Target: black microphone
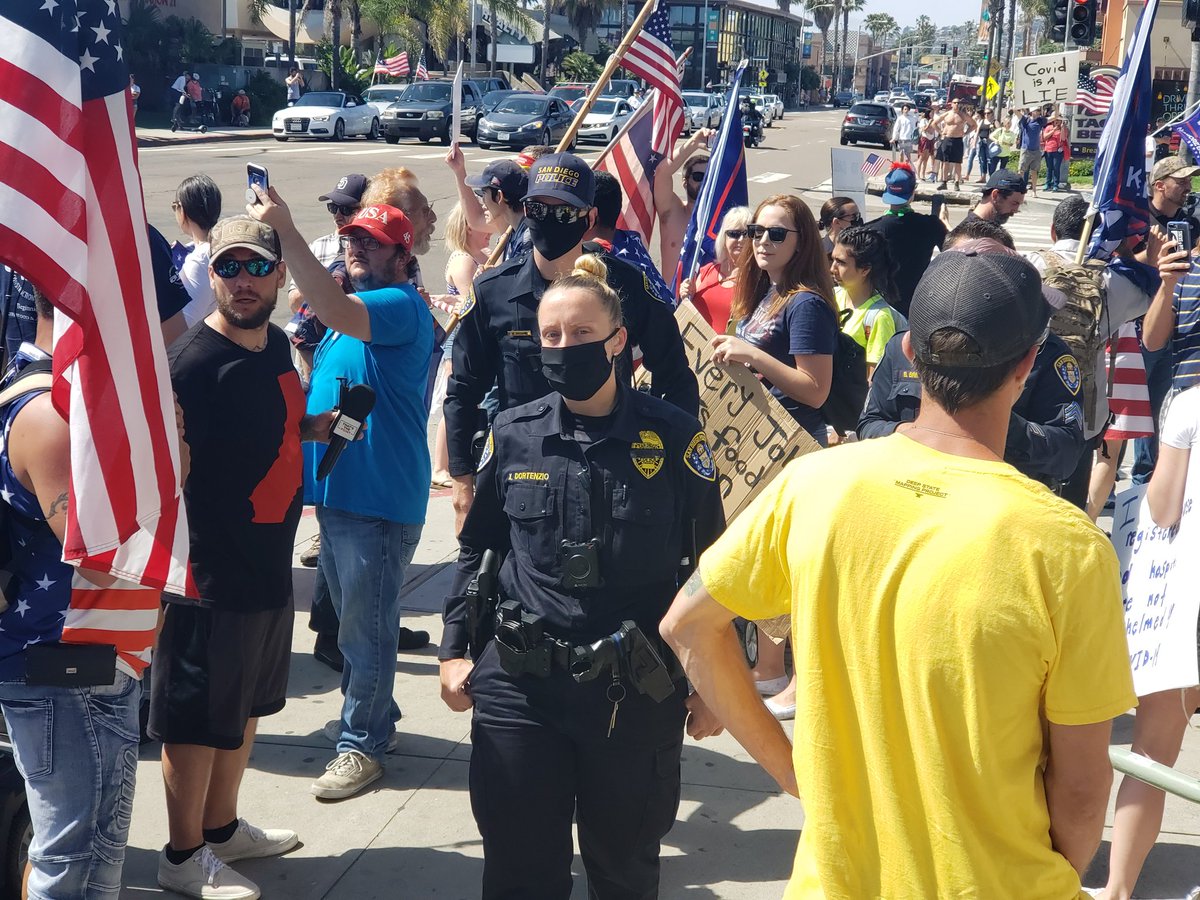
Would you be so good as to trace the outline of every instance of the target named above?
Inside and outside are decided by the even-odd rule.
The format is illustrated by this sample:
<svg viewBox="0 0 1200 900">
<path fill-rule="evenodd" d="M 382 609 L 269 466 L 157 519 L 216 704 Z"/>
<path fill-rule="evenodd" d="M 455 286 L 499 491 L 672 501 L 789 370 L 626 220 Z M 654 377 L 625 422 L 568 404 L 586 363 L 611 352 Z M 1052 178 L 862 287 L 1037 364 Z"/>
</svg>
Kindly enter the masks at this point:
<svg viewBox="0 0 1200 900">
<path fill-rule="evenodd" d="M 357 384 L 350 387 L 345 393 L 340 403 L 339 412 L 330 429 L 330 440 L 318 466 L 316 478 L 321 481 L 326 478 L 346 446 L 357 438 L 367 417 L 375 405 L 376 399 L 375 391 L 367 384 Z"/>
</svg>

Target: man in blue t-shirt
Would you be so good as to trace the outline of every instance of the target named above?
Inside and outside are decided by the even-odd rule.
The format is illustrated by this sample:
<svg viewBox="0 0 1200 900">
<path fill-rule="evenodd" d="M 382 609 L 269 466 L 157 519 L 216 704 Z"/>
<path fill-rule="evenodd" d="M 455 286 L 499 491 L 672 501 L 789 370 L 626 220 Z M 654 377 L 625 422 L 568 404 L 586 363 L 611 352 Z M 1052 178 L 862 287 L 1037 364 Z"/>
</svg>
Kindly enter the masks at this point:
<svg viewBox="0 0 1200 900">
<path fill-rule="evenodd" d="M 431 313 L 406 276 L 414 242 L 414 226 L 400 209 L 383 204 L 365 206 L 339 232 L 354 293 L 347 295 L 312 253 L 277 193 L 257 190 L 259 202 L 248 207 L 249 214 L 275 227 L 296 285 L 315 314 L 329 329 L 316 350 L 308 400 L 308 409 L 338 407 L 341 385 L 367 384 L 377 397 L 364 438 L 346 447 L 337 465 L 323 481 L 314 478 L 319 456 L 311 453 L 304 459 L 320 526 L 321 564 L 340 623 L 339 647 L 345 658 L 342 686 L 344 695 L 336 757 L 312 786 L 312 794 L 326 800 L 353 796 L 382 775 L 382 759 L 393 743 L 400 712 L 392 697 L 400 622 L 400 591 L 425 520 L 431 469 L 426 433 L 425 386 L 433 348 L 434 328 Z"/>
<path fill-rule="evenodd" d="M 1037 109 L 1031 107 L 1019 117 L 1017 125 L 1019 158 L 1018 172 L 1026 181 L 1028 186 L 1032 179 L 1035 189 L 1042 157 L 1041 134 L 1048 121 L 1045 114 L 1051 108 Z"/>
</svg>

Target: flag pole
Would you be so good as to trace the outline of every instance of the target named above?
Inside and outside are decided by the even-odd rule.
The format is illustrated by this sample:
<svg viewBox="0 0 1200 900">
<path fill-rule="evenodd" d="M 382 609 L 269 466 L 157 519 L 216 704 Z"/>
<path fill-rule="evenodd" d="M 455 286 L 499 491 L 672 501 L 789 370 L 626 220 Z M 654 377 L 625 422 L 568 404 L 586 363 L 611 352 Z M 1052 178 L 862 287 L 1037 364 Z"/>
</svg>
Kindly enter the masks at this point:
<svg viewBox="0 0 1200 900">
<path fill-rule="evenodd" d="M 1175 117 L 1152 132 L 1151 136 L 1157 135 L 1163 131 L 1170 128 L 1183 121 L 1189 116 L 1200 109 L 1200 100 L 1196 100 Z"/>
<path fill-rule="evenodd" d="M 584 103 L 575 116 L 571 125 L 560 141 L 555 152 L 566 152 L 571 145 L 586 116 L 620 63 L 629 48 L 656 7 L 658 0 L 647 0 L 632 24 L 624 39 L 609 59 L 599 79 L 595 82 Z M 514 230 L 510 226 L 501 236 L 484 266 L 494 266 L 500 259 Z M 452 314 L 445 327 L 448 334 L 457 324 L 460 316 Z M 680 59 L 685 59 L 690 51 L 690 47 Z"/>
</svg>

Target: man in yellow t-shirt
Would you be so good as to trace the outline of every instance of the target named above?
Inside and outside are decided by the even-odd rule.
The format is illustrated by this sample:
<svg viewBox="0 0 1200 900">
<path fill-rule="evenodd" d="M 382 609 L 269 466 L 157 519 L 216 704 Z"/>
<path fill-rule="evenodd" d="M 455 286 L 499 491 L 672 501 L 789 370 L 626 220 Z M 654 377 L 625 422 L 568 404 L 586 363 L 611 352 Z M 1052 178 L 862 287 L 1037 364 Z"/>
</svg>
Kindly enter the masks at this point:
<svg viewBox="0 0 1200 900">
<path fill-rule="evenodd" d="M 894 435 L 800 458 L 789 466 L 707 551 L 661 625 L 696 687 L 719 718 L 779 783 L 804 801 L 805 821 L 786 898 L 1080 898 L 1080 879 L 1099 844 L 1112 777 L 1107 752 L 1112 718 L 1136 704 L 1127 656 L 1117 563 L 1110 543 L 1084 514 L 1002 461 L 1010 411 L 1029 373 L 1050 317 L 1036 269 L 1020 258 L 950 251 L 934 260 L 914 294 L 904 352 L 914 358 L 925 396 L 918 418 Z M 758 698 L 728 623 L 734 615 L 761 620 L 790 612 L 797 687 L 795 748 Z"/>
</svg>

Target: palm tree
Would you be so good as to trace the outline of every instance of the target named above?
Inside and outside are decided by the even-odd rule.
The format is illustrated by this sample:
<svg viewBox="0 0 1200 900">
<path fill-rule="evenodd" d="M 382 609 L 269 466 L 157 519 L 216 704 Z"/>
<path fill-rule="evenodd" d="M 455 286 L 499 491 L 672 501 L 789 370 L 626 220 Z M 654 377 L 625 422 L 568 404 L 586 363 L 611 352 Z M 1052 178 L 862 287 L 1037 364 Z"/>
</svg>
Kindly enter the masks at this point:
<svg viewBox="0 0 1200 900">
<path fill-rule="evenodd" d="M 840 0 L 843 25 L 842 29 L 843 43 L 843 62 L 839 70 L 840 74 L 849 60 L 848 35 L 848 21 L 851 12 L 861 12 L 865 5 L 865 0 Z M 849 88 L 854 91 L 854 72 L 852 70 Z M 856 40 L 854 55 L 856 60 L 858 48 Z"/>
<path fill-rule="evenodd" d="M 881 44 L 890 35 L 897 30 L 898 26 L 894 17 L 887 13 L 870 13 L 865 17 L 864 27 L 871 36 L 872 40 L 875 44 Z"/>
<path fill-rule="evenodd" d="M 468 29 L 470 12 L 468 0 L 438 0 L 430 5 L 429 13 L 428 32 L 429 42 L 440 57 L 448 62 L 451 49 L 456 60 L 459 58 L 459 42 L 462 34 Z"/>
<path fill-rule="evenodd" d="M 816 26 L 822 35 L 822 48 L 821 71 L 825 70 L 828 58 L 828 31 L 834 15 L 834 5 L 828 0 L 804 0 L 804 9 L 810 13 Z M 781 9 L 787 10 L 787 0 L 780 0 Z"/>
<path fill-rule="evenodd" d="M 918 43 L 929 43 L 933 41 L 936 35 L 936 27 L 930 18 L 926 15 L 920 15 L 915 22 L 915 38 Z"/>
</svg>

